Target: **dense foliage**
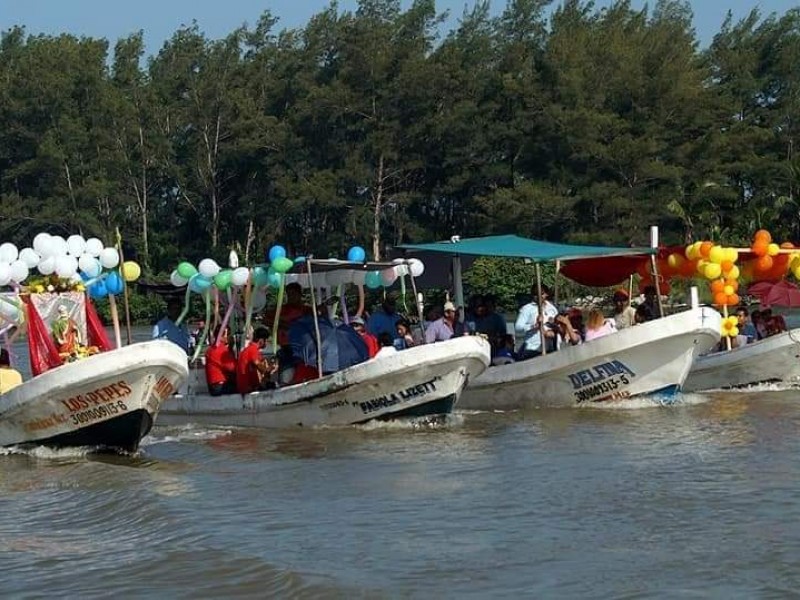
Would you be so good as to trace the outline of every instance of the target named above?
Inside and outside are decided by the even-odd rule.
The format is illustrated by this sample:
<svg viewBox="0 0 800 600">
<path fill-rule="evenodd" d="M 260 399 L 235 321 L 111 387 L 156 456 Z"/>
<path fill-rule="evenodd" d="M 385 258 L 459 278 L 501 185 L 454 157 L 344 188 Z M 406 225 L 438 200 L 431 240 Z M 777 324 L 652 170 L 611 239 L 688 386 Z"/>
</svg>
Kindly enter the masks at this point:
<svg viewBox="0 0 800 600">
<path fill-rule="evenodd" d="M 180 258 L 224 257 L 234 247 L 252 260 L 276 240 L 296 255 L 342 255 L 351 244 L 362 244 L 378 256 L 398 242 L 509 232 L 556 241 L 647 244 L 649 224 L 660 225 L 665 242 L 683 242 L 702 237 L 742 243 L 757 227 L 767 227 L 779 239 L 800 239 L 800 8 L 764 18 L 755 11 L 741 22 L 726 21 L 708 49 L 700 50 L 686 1 L 659 0 L 652 11 L 637 11 L 625 0 L 599 11 L 583 0 L 566 0 L 551 13 L 546 0 L 510 0 L 501 16 L 492 18 L 487 1 L 477 1 L 454 30 L 440 38 L 441 17 L 433 0 L 416 0 L 403 12 L 399 0 L 359 0 L 356 12 L 341 12 L 335 4 L 313 17 L 304 28 L 277 30 L 277 19 L 267 11 L 253 28 L 240 28 L 221 40 L 209 40 L 195 25 L 178 30 L 153 57 L 146 57 L 141 33 L 116 42 L 68 36 L 28 36 L 21 27 L 5 31 L 0 42 L 0 239 L 24 243 L 36 232 L 95 234 L 109 241 L 114 226 L 121 226 L 130 254 L 151 273 L 168 272 Z"/>
</svg>

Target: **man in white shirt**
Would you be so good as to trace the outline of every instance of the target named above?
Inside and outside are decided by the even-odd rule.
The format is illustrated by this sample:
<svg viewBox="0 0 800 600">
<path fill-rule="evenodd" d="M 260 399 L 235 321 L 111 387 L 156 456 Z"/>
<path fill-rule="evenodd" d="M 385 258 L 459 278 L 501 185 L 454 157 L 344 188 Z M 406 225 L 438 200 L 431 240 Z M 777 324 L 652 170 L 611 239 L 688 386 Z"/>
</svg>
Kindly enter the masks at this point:
<svg viewBox="0 0 800 600">
<path fill-rule="evenodd" d="M 614 314 L 613 316 L 615 324 L 617 330 L 621 330 L 632 326 L 636 324 L 635 317 L 636 313 L 635 309 L 630 306 L 628 293 L 625 290 L 619 289 L 614 292 L 612 299 L 614 304 Z"/>
<path fill-rule="evenodd" d="M 555 340 L 556 331 L 553 326 L 555 318 L 558 314 L 558 310 L 549 300 L 551 293 L 547 286 L 542 286 L 542 296 L 541 300 L 543 316 L 539 312 L 539 303 L 537 299 L 537 289 L 535 285 L 531 290 L 532 301 L 526 304 L 521 308 L 515 323 L 515 331 L 519 334 L 525 336 L 519 358 L 523 360 L 540 355 L 542 351 L 540 329 L 546 338 Z M 548 351 L 552 347 L 548 342 Z"/>
</svg>

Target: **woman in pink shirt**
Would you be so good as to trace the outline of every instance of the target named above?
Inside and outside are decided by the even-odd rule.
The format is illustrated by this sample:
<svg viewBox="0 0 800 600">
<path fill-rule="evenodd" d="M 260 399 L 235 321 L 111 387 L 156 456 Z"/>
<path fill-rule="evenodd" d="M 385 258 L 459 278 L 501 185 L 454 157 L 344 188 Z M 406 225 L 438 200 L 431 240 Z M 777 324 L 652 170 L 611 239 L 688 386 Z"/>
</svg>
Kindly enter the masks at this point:
<svg viewBox="0 0 800 600">
<path fill-rule="evenodd" d="M 589 314 L 586 323 L 585 342 L 596 339 L 617 331 L 613 324 L 613 321 L 607 320 L 599 309 L 593 309 Z"/>
</svg>

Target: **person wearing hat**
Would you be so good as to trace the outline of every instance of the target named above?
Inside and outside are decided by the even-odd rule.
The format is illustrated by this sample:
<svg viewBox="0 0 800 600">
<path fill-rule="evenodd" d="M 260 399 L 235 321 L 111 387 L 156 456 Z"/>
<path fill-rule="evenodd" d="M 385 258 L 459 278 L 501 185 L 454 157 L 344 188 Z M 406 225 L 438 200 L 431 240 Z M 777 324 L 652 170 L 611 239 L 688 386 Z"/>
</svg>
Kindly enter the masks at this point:
<svg viewBox="0 0 800 600">
<path fill-rule="evenodd" d="M 521 361 L 541 355 L 542 350 L 541 335 L 543 325 L 549 325 L 542 331 L 548 343 L 548 351 L 555 350 L 556 334 L 552 327 L 558 312 L 557 308 L 550 302 L 551 292 L 547 286 L 542 286 L 542 296 L 541 301 L 543 314 L 540 315 L 537 288 L 533 286 L 531 292 L 532 300 L 520 309 L 515 325 L 515 331 L 524 337 L 523 344 L 518 356 Z"/>
<path fill-rule="evenodd" d="M 366 330 L 378 340 L 383 333 L 388 334 L 393 340 L 396 335 L 396 324 L 401 318 L 396 309 L 396 303 L 397 297 L 394 292 L 389 292 L 385 297 L 379 309 L 372 313 L 366 322 Z"/>
<path fill-rule="evenodd" d="M 429 323 L 425 331 L 425 343 L 432 343 L 438 341 L 445 341 L 457 336 L 464 334 L 463 325 L 458 322 L 456 307 L 452 302 L 448 301 L 443 305 L 443 316 Z"/>
<path fill-rule="evenodd" d="M 614 292 L 612 298 L 614 305 L 614 312 L 613 316 L 617 331 L 636 325 L 636 311 L 630 306 L 628 293 L 624 289 L 619 289 Z"/>
<path fill-rule="evenodd" d="M 21 374 L 11 366 L 9 352 L 5 349 L 0 349 L 0 394 L 3 394 L 9 391 L 23 382 Z"/>
<path fill-rule="evenodd" d="M 376 337 L 366 331 L 364 320 L 359 316 L 351 317 L 349 322 L 354 331 L 356 331 L 365 343 L 367 347 L 370 359 L 372 358 L 377 354 L 380 349 L 380 346 Z"/>
</svg>

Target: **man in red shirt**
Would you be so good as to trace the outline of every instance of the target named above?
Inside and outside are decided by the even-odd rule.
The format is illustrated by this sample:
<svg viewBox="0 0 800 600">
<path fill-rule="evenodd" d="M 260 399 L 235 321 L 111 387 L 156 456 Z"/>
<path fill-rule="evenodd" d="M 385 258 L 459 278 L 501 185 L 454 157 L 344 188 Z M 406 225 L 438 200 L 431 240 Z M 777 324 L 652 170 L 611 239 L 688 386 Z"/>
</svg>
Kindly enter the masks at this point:
<svg viewBox="0 0 800 600">
<path fill-rule="evenodd" d="M 360 317 L 354 317 L 350 319 L 350 323 L 353 329 L 359 334 L 366 345 L 369 353 L 369 357 L 372 358 L 377 354 L 380 349 L 379 341 L 371 334 L 366 331 L 364 320 Z"/>
<path fill-rule="evenodd" d="M 205 370 L 209 393 L 213 396 L 218 396 L 237 393 L 236 380 L 237 359 L 231 349 L 231 340 L 226 329 L 220 338 L 218 329 L 214 336 L 215 341 L 207 350 L 205 356 Z"/>
<path fill-rule="evenodd" d="M 278 325 L 278 342 L 281 347 L 289 343 L 288 331 L 291 324 L 296 320 L 304 316 L 313 314 L 310 306 L 302 302 L 302 288 L 299 283 L 293 282 L 285 286 L 286 301 L 281 308 Z M 274 323 L 275 314 L 275 310 L 270 310 L 266 316 L 268 325 Z"/>
<path fill-rule="evenodd" d="M 237 362 L 236 375 L 237 390 L 241 394 L 247 394 L 262 389 L 262 383 L 269 369 L 268 365 L 261 352 L 266 345 L 269 335 L 268 331 L 264 328 L 255 329 L 251 343 L 240 352 Z"/>
</svg>

